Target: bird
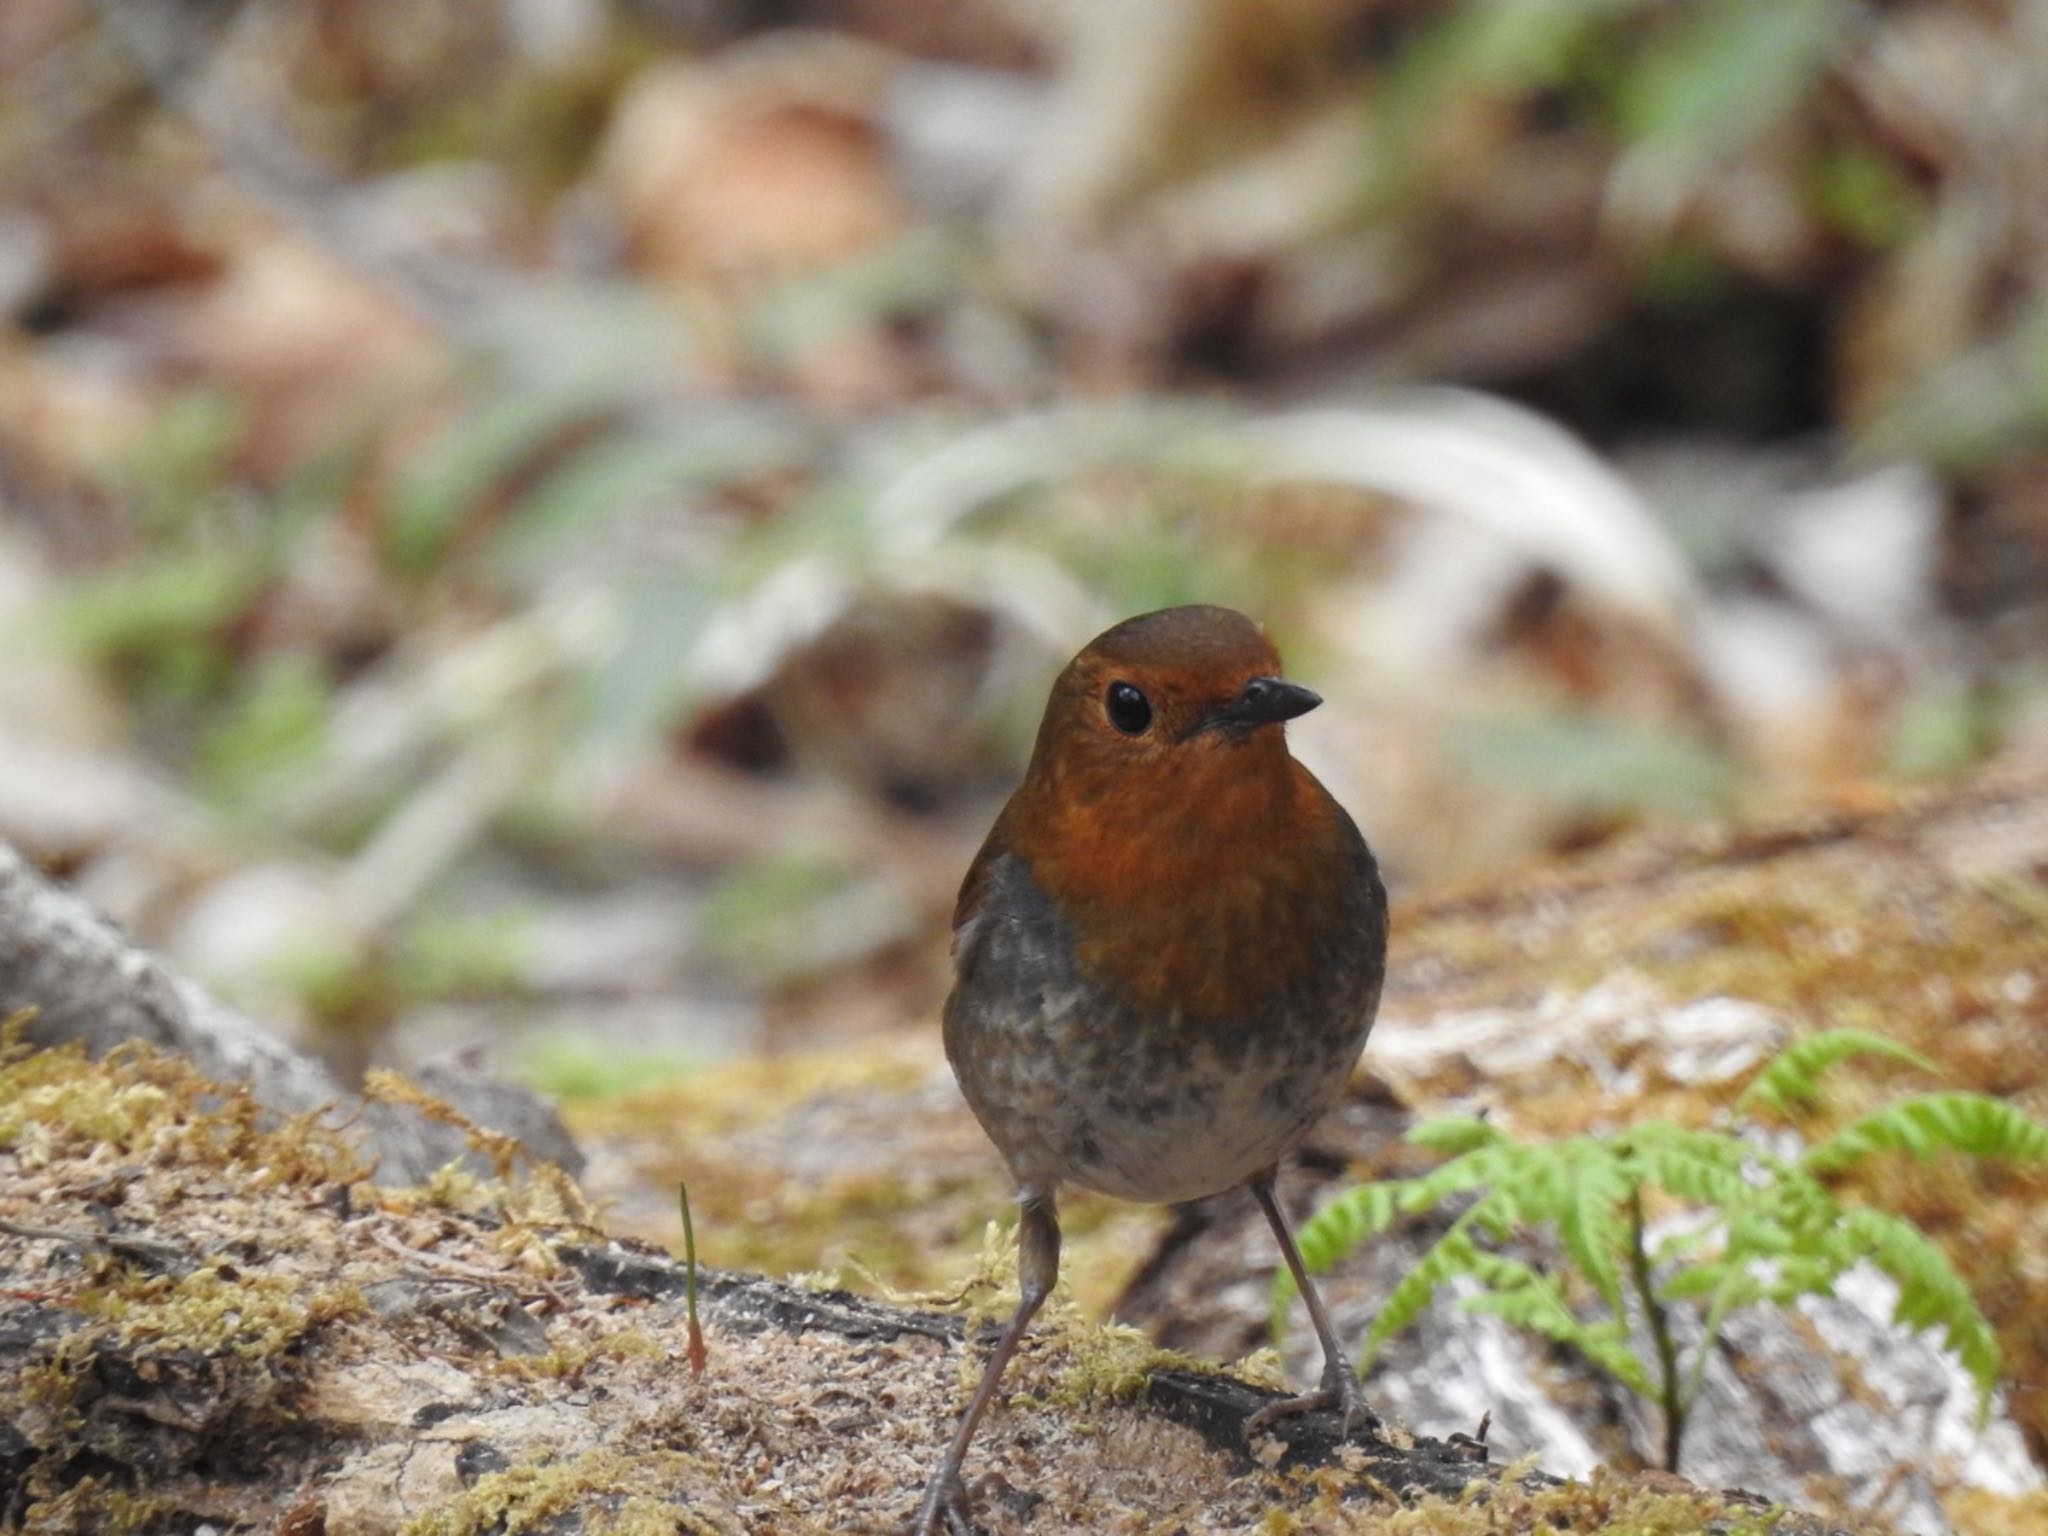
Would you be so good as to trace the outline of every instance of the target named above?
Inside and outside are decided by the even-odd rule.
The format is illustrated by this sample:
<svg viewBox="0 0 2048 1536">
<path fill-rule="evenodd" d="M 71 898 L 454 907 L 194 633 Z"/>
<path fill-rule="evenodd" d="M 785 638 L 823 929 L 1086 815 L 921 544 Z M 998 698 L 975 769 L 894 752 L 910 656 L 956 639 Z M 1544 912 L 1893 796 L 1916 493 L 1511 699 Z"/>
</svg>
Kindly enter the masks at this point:
<svg viewBox="0 0 2048 1536">
<path fill-rule="evenodd" d="M 1335 1407 L 1346 1435 L 1378 1426 L 1275 1196 L 1277 1166 L 1339 1097 L 1361 1055 L 1376 1013 L 1386 968 L 1389 906 L 1375 857 L 1350 815 L 1286 746 L 1285 725 L 1323 702 L 1314 691 L 1284 679 L 1276 648 L 1253 619 L 1226 607 L 1191 604 L 1130 617 L 1095 638 L 1056 677 L 1025 773 L 966 872 L 953 913 L 953 985 L 943 1010 L 943 1046 L 966 1101 L 1008 1168 L 1018 1199 L 1019 1299 L 909 1527 L 914 1536 L 967 1527 L 964 1458 L 1005 1369 L 1057 1280 L 1061 1243 L 1057 1195 L 1068 1184 L 1139 1202 L 1178 1203 L 1244 1186 L 1262 1211 L 1307 1308 L 1325 1359 L 1317 1390 L 1272 1402 L 1247 1419 L 1247 1436 L 1288 1415 Z"/>
</svg>

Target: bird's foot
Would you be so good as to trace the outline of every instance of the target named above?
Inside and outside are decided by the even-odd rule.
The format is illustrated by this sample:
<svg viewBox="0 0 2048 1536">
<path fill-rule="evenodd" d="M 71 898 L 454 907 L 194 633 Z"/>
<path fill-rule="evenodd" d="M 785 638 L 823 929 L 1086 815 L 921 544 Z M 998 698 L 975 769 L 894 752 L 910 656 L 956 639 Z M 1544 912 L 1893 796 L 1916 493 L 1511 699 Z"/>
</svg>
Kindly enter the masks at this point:
<svg viewBox="0 0 2048 1536">
<path fill-rule="evenodd" d="M 968 1512 L 968 1498 L 964 1483 L 957 1472 L 933 1479 L 927 1488 L 914 1521 L 907 1529 L 906 1536 L 975 1536 L 975 1528 Z"/>
<path fill-rule="evenodd" d="M 1312 1412 L 1335 1409 L 1341 1414 L 1341 1438 L 1350 1439 L 1359 1429 L 1376 1430 L 1382 1427 L 1382 1421 L 1366 1400 L 1355 1374 L 1346 1363 L 1333 1362 L 1333 1367 L 1326 1369 L 1322 1383 L 1316 1390 L 1295 1397 L 1276 1400 L 1257 1411 L 1246 1420 L 1244 1431 L 1247 1440 L 1268 1429 L 1279 1420 Z"/>
</svg>

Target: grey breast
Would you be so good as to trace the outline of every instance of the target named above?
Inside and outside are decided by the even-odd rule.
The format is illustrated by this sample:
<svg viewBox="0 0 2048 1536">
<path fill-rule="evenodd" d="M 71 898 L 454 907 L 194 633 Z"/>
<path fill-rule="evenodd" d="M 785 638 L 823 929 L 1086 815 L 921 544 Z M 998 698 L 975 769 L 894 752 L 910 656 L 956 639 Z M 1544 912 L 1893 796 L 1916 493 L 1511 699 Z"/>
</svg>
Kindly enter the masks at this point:
<svg viewBox="0 0 2048 1536">
<path fill-rule="evenodd" d="M 1069 930 L 1018 855 L 999 855 L 988 871 L 979 910 L 955 935 L 956 983 L 945 1008 L 945 1049 L 966 1098 L 1024 1191 L 1044 1191 L 1066 1176 L 1089 1133 L 1072 1091 L 1076 1060 L 1088 1038 L 1110 1035 L 1118 1005 L 1078 973 Z"/>
</svg>

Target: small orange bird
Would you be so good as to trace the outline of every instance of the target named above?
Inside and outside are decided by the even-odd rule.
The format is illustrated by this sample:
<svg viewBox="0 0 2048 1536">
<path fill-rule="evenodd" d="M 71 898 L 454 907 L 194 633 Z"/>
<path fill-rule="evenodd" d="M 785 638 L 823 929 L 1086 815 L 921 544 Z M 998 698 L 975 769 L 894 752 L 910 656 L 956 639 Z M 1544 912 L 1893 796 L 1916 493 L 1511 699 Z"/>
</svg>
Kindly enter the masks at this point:
<svg viewBox="0 0 2048 1536">
<path fill-rule="evenodd" d="M 1326 1357 L 1319 1391 L 1268 1405 L 1247 1422 L 1247 1435 L 1280 1417 L 1319 1408 L 1340 1409 L 1345 1432 L 1376 1424 L 1273 1194 L 1277 1165 L 1339 1096 L 1365 1045 L 1382 988 L 1388 931 L 1385 893 L 1372 853 L 1348 814 L 1288 751 L 1283 724 L 1320 704 L 1316 693 L 1281 679 L 1278 654 L 1255 623 L 1227 608 L 1190 605 L 1131 618 L 1094 639 L 1055 681 L 1026 774 L 967 872 L 953 917 L 955 984 L 944 1010 L 945 1049 L 967 1101 L 1007 1164 L 1018 1190 L 1020 1299 L 916 1516 L 915 1536 L 966 1526 L 961 1464 L 1011 1355 L 1056 1281 L 1061 1240 L 1055 1197 L 1064 1182 L 1151 1203 L 1186 1201 L 1244 1184 L 1261 1207 L 1304 1299 Z"/>
</svg>

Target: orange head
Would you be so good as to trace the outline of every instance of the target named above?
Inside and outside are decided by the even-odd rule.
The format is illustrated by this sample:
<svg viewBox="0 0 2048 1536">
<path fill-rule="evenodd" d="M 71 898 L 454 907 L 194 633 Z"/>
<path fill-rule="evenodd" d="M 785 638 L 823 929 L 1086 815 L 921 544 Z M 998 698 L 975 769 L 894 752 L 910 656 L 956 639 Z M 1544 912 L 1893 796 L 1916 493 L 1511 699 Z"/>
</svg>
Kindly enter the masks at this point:
<svg viewBox="0 0 2048 1536">
<path fill-rule="evenodd" d="M 1100 635 L 1072 660 L 1053 686 L 1026 781 L 1048 776 L 1061 781 L 1063 792 L 1088 798 L 1143 783 L 1187 785 L 1214 774 L 1243 775 L 1255 762 L 1268 767 L 1287 758 L 1282 732 L 1260 730 L 1300 715 L 1322 702 L 1316 693 L 1280 680 L 1280 658 L 1267 637 L 1248 617 L 1228 608 L 1195 604 L 1130 618 Z"/>
<path fill-rule="evenodd" d="M 1222 1017 L 1267 990 L 1290 962 L 1307 962 L 1322 937 L 1316 926 L 1345 881 L 1355 878 L 1355 830 L 1322 786 L 1289 755 L 1282 724 L 1321 703 L 1315 692 L 1281 680 L 1279 656 L 1261 630 L 1244 615 L 1218 606 L 1188 606 L 1133 617 L 1098 636 L 1063 671 L 1052 690 L 1029 768 L 962 892 L 960 917 L 970 915 L 986 860 L 1013 850 L 1071 925 L 1084 965 L 1133 1003 L 1200 1017 Z"/>
</svg>

